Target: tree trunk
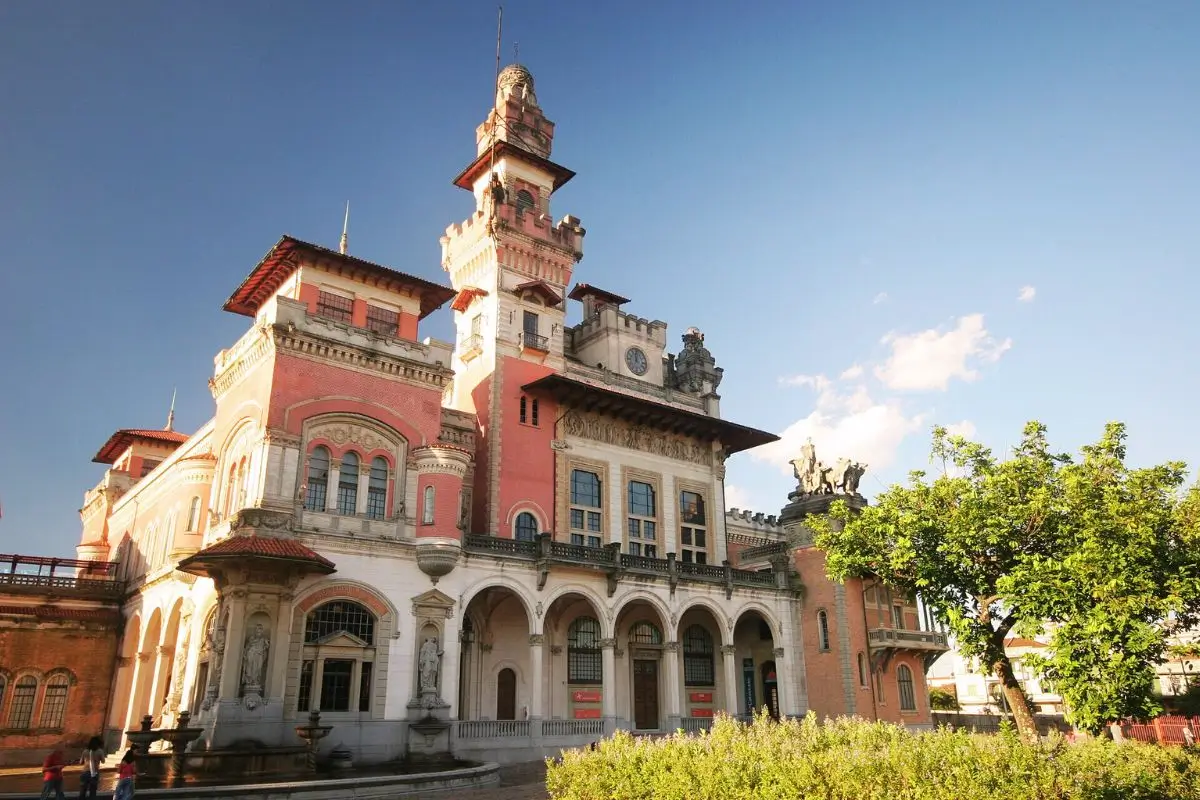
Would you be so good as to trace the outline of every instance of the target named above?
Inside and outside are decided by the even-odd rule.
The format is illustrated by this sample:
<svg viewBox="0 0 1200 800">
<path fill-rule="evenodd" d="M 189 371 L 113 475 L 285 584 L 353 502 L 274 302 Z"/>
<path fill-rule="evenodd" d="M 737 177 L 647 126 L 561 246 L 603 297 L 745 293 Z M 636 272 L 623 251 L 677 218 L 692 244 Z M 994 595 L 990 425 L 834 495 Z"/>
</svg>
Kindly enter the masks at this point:
<svg viewBox="0 0 1200 800">
<path fill-rule="evenodd" d="M 1012 713 L 1018 732 L 1023 739 L 1036 740 L 1038 736 L 1037 728 L 1033 713 L 1026 697 L 1014 675 L 1011 664 L 1007 657 L 1003 657 L 993 663 L 993 673 L 999 680 L 1005 698 Z"/>
</svg>

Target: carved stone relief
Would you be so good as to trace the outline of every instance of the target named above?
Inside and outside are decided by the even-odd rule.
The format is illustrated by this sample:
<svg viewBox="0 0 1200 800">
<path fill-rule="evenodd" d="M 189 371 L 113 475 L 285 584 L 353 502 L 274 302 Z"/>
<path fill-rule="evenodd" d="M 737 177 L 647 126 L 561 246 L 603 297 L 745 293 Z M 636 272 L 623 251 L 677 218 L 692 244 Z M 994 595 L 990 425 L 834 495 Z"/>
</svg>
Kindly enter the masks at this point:
<svg viewBox="0 0 1200 800">
<path fill-rule="evenodd" d="M 356 444 L 364 448 L 367 452 L 378 449 L 389 449 L 393 447 L 393 443 L 365 427 L 346 422 L 331 422 L 314 426 L 310 432 L 310 438 L 324 438 L 339 446 L 349 443 Z"/>
<path fill-rule="evenodd" d="M 685 439 L 668 435 L 647 426 L 622 424 L 595 414 L 572 411 L 563 418 L 563 430 L 566 435 L 585 438 L 615 446 L 651 453 L 675 460 L 687 461 L 709 467 L 712 463 L 712 453 L 710 448 Z"/>
</svg>

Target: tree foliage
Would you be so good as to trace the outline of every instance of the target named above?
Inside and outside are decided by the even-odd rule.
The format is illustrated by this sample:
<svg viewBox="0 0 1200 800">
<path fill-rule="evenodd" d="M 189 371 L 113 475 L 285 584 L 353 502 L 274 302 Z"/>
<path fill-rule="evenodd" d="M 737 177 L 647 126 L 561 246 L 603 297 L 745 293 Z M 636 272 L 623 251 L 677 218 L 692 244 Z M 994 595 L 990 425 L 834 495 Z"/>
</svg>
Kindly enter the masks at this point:
<svg viewBox="0 0 1200 800">
<path fill-rule="evenodd" d="M 1153 670 L 1163 653 L 1172 628 L 1195 623 L 1200 605 L 1200 487 L 1184 491 L 1185 465 L 1176 461 L 1140 470 L 1125 465 L 1125 428 L 1111 422 L 1098 443 L 1084 447 L 1078 461 L 1050 451 L 1044 425 L 1030 421 L 1011 457 L 999 461 L 989 449 L 935 427 L 931 453 L 944 470 L 931 481 L 923 471 L 912 472 L 908 485 L 891 487 L 858 515 L 836 502 L 827 518 L 809 520 L 819 546 L 827 552 L 827 571 L 836 579 L 874 574 L 896 588 L 919 593 L 956 639 L 961 652 L 999 679 L 1020 731 L 1032 736 L 1033 717 L 1004 649 L 1004 639 L 1012 633 L 1051 635 L 1048 656 L 1024 658 L 1062 693 L 1073 723 L 1094 732 L 1111 720 L 1154 713 Z"/>
</svg>

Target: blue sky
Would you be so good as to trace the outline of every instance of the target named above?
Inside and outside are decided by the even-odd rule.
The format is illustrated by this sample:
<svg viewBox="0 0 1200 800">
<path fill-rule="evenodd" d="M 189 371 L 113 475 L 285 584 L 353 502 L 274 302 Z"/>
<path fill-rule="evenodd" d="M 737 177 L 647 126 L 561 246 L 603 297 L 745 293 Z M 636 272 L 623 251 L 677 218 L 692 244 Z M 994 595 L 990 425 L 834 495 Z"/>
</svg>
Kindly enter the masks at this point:
<svg viewBox="0 0 1200 800">
<path fill-rule="evenodd" d="M 631 311 L 670 322 L 673 343 L 688 325 L 700 326 L 725 373 L 723 415 L 785 434 L 785 446 L 731 461 L 730 501 L 777 513 L 791 484 L 783 464 L 808 433 L 824 459 L 844 454 L 872 464 L 862 487 L 870 494 L 927 462 L 929 426 L 952 423 L 998 449 L 1015 441 L 1026 418 L 1047 422 L 1055 447 L 1074 450 L 1114 418 L 1129 423 L 1131 461 L 1197 460 L 1198 327 L 1193 319 L 1200 251 L 1200 102 L 1200 4 L 1159 3 L 507 3 L 504 62 L 517 41 L 545 111 L 558 125 L 554 158 L 579 173 L 555 200 L 556 213 L 579 215 L 589 234 L 576 278 L 632 297 Z M 89 461 L 113 429 L 162 426 L 173 387 L 178 386 L 177 429 L 193 430 L 211 415 L 211 358 L 243 332 L 246 320 L 220 311 L 223 300 L 283 232 L 336 247 L 344 201 L 351 200 L 351 252 L 440 281 L 438 236 L 470 211 L 471 199 L 449 182 L 474 154 L 474 130 L 491 100 L 496 7 L 485 2 L 0 3 L 0 333 L 5 344 L 0 413 L 0 551 L 70 555 L 79 533 L 77 508 L 104 468 Z M 442 312 L 423 332 L 447 339 L 450 312 Z"/>
</svg>

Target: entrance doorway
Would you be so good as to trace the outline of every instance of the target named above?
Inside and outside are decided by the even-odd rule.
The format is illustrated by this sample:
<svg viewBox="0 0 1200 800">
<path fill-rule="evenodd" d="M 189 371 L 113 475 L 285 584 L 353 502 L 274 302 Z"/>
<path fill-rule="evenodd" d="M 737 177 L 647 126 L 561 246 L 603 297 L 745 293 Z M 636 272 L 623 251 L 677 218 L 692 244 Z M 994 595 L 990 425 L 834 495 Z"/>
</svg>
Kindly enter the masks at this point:
<svg viewBox="0 0 1200 800">
<path fill-rule="evenodd" d="M 657 730 L 660 724 L 659 717 L 658 690 L 658 660 L 634 659 L 633 664 L 633 680 L 634 726 L 636 730 Z"/>
<path fill-rule="evenodd" d="M 497 705 L 496 720 L 516 720 L 516 678 L 514 670 L 510 668 L 503 668 L 497 675 Z"/>
<path fill-rule="evenodd" d="M 762 666 L 764 701 L 772 718 L 778 720 L 780 716 L 776 666 L 774 661 L 767 661 Z"/>
</svg>

